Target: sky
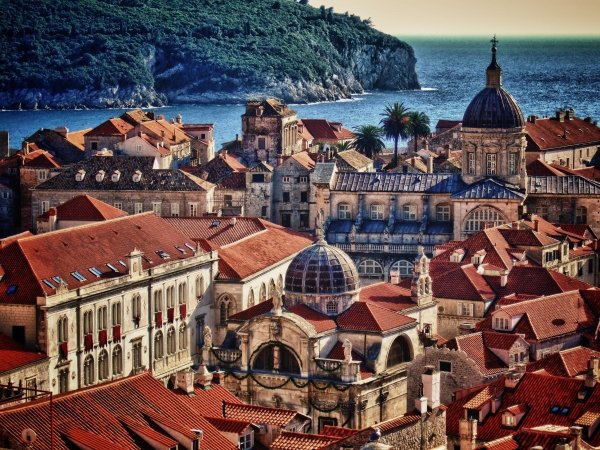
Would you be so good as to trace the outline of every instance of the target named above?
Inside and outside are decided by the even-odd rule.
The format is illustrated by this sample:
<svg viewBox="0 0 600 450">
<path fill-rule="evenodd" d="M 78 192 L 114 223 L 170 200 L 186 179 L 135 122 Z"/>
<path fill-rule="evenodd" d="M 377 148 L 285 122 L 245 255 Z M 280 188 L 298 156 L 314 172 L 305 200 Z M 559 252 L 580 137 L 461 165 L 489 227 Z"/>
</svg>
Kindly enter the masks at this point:
<svg viewBox="0 0 600 450">
<path fill-rule="evenodd" d="M 600 36 L 600 0 L 409 0 L 310 0 L 310 4 L 315 7 L 322 5 L 333 7 L 335 12 L 343 13 L 347 11 L 364 19 L 371 18 L 375 28 L 390 34 L 402 36 L 478 36 L 494 34 L 505 36 Z"/>
</svg>

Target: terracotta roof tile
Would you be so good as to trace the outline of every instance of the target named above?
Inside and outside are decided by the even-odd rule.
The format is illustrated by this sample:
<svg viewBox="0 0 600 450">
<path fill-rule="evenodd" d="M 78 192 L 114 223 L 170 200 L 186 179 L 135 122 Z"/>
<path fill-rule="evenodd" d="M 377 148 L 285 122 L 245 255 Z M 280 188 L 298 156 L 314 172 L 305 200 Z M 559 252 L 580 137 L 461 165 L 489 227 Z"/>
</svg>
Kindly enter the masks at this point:
<svg viewBox="0 0 600 450">
<path fill-rule="evenodd" d="M 588 362 L 592 356 L 600 357 L 600 352 L 584 347 L 579 346 L 573 348 L 554 353 L 536 361 L 532 362 L 527 365 L 527 371 L 533 372 L 543 370 L 547 373 L 556 376 L 569 377 L 573 377 L 584 374 L 588 368 Z"/>
<path fill-rule="evenodd" d="M 288 159 L 295 161 L 299 164 L 305 169 L 310 171 L 314 169 L 316 164 L 315 161 L 308 152 L 304 151 L 291 155 Z"/>
<path fill-rule="evenodd" d="M 315 141 L 324 141 L 347 140 L 354 139 L 355 134 L 346 128 L 342 127 L 340 123 L 330 122 L 325 119 L 301 119 L 305 129 L 313 136 Z"/>
<path fill-rule="evenodd" d="M 508 366 L 487 347 L 485 342 L 484 333 L 479 332 L 456 337 L 452 339 L 446 344 L 448 348 L 461 350 L 465 352 L 469 358 L 473 360 L 482 374 L 487 375 L 497 374 L 508 370 Z"/>
<path fill-rule="evenodd" d="M 0 333 L 0 374 L 10 371 L 29 364 L 43 360 L 47 358 L 46 354 L 28 349 L 22 345 L 16 342 L 9 337 L 2 333 Z"/>
<path fill-rule="evenodd" d="M 283 431 L 271 445 L 270 448 L 273 450 L 316 450 L 327 445 L 337 442 L 341 438 L 337 438 L 329 436 L 301 433 L 295 433 Z"/>
<path fill-rule="evenodd" d="M 361 431 L 359 430 L 337 426 L 325 425 L 322 430 L 321 435 L 328 436 L 340 438 L 345 438 L 353 435 Z"/>
<path fill-rule="evenodd" d="M 290 423 L 299 413 L 293 410 L 270 408 L 254 405 L 250 405 L 239 403 L 224 402 L 225 418 L 256 424 L 269 424 L 278 427 L 284 427 Z"/>
<path fill-rule="evenodd" d="M 336 322 L 327 315 L 314 310 L 305 304 L 297 304 L 288 308 L 289 312 L 296 314 L 309 322 L 315 329 L 317 333 L 333 330 L 337 328 Z"/>
<path fill-rule="evenodd" d="M 114 207 L 89 195 L 79 195 L 63 203 L 56 207 L 57 216 L 58 220 L 77 221 L 96 221 L 107 220 L 128 215 L 128 213 L 120 209 Z M 40 219 L 48 219 L 50 210 L 37 217 Z"/>
<path fill-rule="evenodd" d="M 563 176 L 565 175 L 562 171 L 543 161 L 539 159 L 536 159 L 528 164 L 527 163 L 526 171 L 528 175 L 533 176 Z"/>
<path fill-rule="evenodd" d="M 411 299 L 411 293 L 410 289 L 401 286 L 386 282 L 382 282 L 369 285 L 362 288 L 359 295 L 359 300 L 369 302 L 393 311 L 400 311 L 417 306 Z"/>
<path fill-rule="evenodd" d="M 66 439 L 76 444 L 80 448 L 84 448 L 92 450 L 105 450 L 109 448 L 122 450 L 123 449 L 130 449 L 134 448 L 130 443 L 108 440 L 99 434 L 84 430 L 80 428 L 72 428 L 63 434 Z"/>
<path fill-rule="evenodd" d="M 89 137 L 96 136 L 117 136 L 126 135 L 133 131 L 134 127 L 122 119 L 118 118 L 111 118 L 91 130 L 86 132 L 85 135 Z"/>
<path fill-rule="evenodd" d="M 382 332 L 412 324 L 416 322 L 416 320 L 382 307 L 370 302 L 359 301 L 354 303 L 350 307 L 339 315 L 336 320 L 340 328 L 345 330 Z"/>
<path fill-rule="evenodd" d="M 600 129 L 593 124 L 578 118 L 561 122 L 555 118 L 546 118 L 544 119 L 536 119 L 535 122 L 527 121 L 525 127 L 527 142 L 527 146 L 526 151 L 544 151 L 559 148 L 594 144 L 600 142 Z"/>
<path fill-rule="evenodd" d="M 240 434 L 244 432 L 249 426 L 251 426 L 250 422 L 223 418 L 221 417 L 206 417 L 207 421 L 208 421 L 217 429 L 222 432 Z"/>
</svg>

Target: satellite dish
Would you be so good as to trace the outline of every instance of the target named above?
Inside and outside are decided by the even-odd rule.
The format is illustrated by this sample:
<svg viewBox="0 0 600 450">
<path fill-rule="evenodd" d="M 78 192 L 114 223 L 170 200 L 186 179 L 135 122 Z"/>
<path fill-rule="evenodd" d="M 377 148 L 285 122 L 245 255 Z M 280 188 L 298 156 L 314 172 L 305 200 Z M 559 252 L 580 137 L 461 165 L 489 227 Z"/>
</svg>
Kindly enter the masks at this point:
<svg viewBox="0 0 600 450">
<path fill-rule="evenodd" d="M 22 431 L 21 437 L 23 442 L 29 445 L 30 445 L 34 444 L 37 438 L 37 435 L 34 430 L 30 429 L 31 428 L 27 428 Z"/>
</svg>

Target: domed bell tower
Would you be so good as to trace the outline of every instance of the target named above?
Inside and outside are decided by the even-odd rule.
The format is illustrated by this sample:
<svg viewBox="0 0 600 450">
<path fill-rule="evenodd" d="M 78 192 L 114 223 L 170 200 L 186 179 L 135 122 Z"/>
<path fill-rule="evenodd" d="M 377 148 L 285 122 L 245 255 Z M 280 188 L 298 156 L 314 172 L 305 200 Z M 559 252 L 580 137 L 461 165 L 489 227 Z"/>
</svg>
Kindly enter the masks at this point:
<svg viewBox="0 0 600 450">
<path fill-rule="evenodd" d="M 525 122 L 523 114 L 518 104 L 511 94 L 502 87 L 502 70 L 497 61 L 497 40 L 495 36 L 492 40 L 492 60 L 486 70 L 486 86 L 473 99 L 464 113 L 462 124 L 462 180 L 469 184 L 473 183 L 485 178 L 494 178 L 525 190 L 527 185 L 525 154 L 526 141 L 525 136 Z"/>
<path fill-rule="evenodd" d="M 429 273 L 429 269 L 430 259 L 425 255 L 424 248 L 421 244 L 418 248 L 418 253 L 414 263 L 413 276 L 411 282 L 411 299 L 419 306 L 423 305 L 432 301 L 432 280 Z"/>
</svg>

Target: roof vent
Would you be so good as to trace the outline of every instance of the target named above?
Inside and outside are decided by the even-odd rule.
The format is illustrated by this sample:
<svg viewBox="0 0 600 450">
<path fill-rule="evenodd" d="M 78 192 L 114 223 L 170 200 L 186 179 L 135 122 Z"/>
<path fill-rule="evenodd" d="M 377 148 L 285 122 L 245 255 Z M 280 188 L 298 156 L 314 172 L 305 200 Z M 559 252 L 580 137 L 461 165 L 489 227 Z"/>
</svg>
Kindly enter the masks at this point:
<svg viewBox="0 0 600 450">
<path fill-rule="evenodd" d="M 80 170 L 76 172 L 75 177 L 76 181 L 80 182 L 84 180 L 86 173 L 84 169 L 80 169 Z"/>
<path fill-rule="evenodd" d="M 556 326 L 562 326 L 566 323 L 564 319 L 556 318 L 558 319 L 553 319 L 551 323 Z"/>
<path fill-rule="evenodd" d="M 120 178 L 121 172 L 119 170 L 115 170 L 112 175 L 111 177 L 111 181 L 114 182 L 118 182 Z"/>
<path fill-rule="evenodd" d="M 218 220 L 213 220 L 212 224 L 211 222 L 211 227 L 219 227 L 220 223 L 220 221 Z"/>
<path fill-rule="evenodd" d="M 96 175 L 96 181 L 98 182 L 102 182 L 104 178 L 105 175 L 105 171 L 100 169 Z"/>
<path fill-rule="evenodd" d="M 140 182 L 142 176 L 142 172 L 140 170 L 136 170 L 133 174 L 132 180 L 136 183 Z"/>
</svg>

